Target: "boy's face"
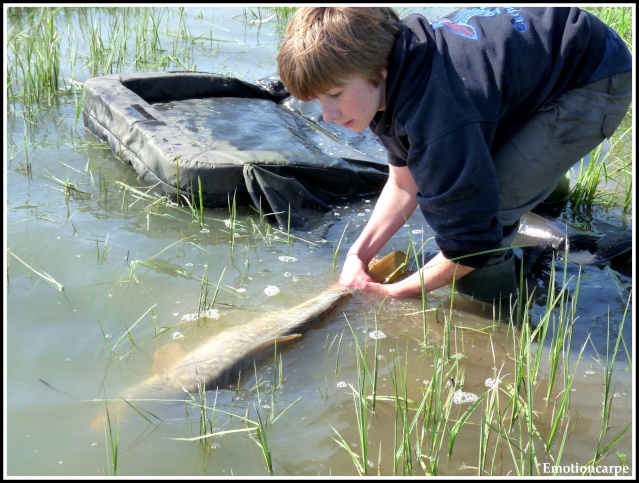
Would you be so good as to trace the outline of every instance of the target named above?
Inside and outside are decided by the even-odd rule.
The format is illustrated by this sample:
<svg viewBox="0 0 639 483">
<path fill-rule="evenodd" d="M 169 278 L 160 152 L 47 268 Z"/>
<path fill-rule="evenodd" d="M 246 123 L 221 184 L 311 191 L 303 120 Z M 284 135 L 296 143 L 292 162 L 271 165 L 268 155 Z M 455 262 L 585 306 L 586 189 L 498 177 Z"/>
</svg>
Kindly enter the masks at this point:
<svg viewBox="0 0 639 483">
<path fill-rule="evenodd" d="M 385 84 L 386 72 L 382 71 L 383 81 L 376 87 L 367 80 L 358 76 L 348 78 L 342 84 L 316 96 L 322 109 L 324 121 L 336 123 L 357 132 L 362 132 L 367 128 L 378 111 L 385 109 Z"/>
</svg>

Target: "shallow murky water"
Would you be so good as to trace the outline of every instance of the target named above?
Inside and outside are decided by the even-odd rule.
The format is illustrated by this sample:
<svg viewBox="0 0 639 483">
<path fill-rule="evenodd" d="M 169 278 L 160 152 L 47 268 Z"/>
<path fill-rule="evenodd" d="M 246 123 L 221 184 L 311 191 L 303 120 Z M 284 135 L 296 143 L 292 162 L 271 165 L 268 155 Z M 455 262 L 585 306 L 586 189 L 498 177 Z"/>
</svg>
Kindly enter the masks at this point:
<svg viewBox="0 0 639 483">
<path fill-rule="evenodd" d="M 634 420 L 632 362 L 635 323 L 631 315 L 624 317 L 633 278 L 610 268 L 558 260 L 559 288 L 565 267 L 576 319 L 571 342 L 559 351 L 569 363 L 560 365 L 549 400 L 545 401 L 552 369 L 548 336 L 531 396 L 522 388 L 520 404 L 534 400 L 534 430 L 529 437 L 523 416 L 511 417 L 507 394 L 522 368 L 517 365 L 519 346 L 508 323 L 496 321 L 491 307 L 442 289 L 426 298 L 387 301 L 357 293 L 298 339 L 268 351 L 236 384 L 205 396 L 151 395 L 152 400 L 135 402 L 137 413 L 117 397 L 129 387 L 151 376 L 162 354 L 170 359 L 230 326 L 247 323 L 272 311 L 289 309 L 335 284 L 346 249 L 367 221 L 375 199 L 337 203 L 321 230 L 288 234 L 277 231 L 247 209 L 239 210 L 235 237 L 227 226 L 228 210 L 206 210 L 203 227 L 189 210 L 155 197 L 141 197 L 148 187 L 75 119 L 75 100 L 69 95 L 30 124 L 11 109 L 6 118 L 5 205 L 5 442 L 7 476 L 264 476 L 269 474 L 256 426 L 261 421 L 275 476 L 357 476 L 357 461 L 371 475 L 428 474 L 433 460 L 439 475 L 478 475 L 481 460 L 484 474 L 544 474 L 543 469 L 526 467 L 533 452 L 536 464 L 552 463 L 562 445 L 561 465 L 586 465 L 594 456 L 601 429 L 605 368 L 620 331 L 623 336 L 612 377 L 610 419 L 599 448 L 604 448 Z M 188 26 L 194 36 L 211 31 L 223 42 L 198 46 L 198 70 L 231 73 L 251 82 L 273 73 L 278 36 L 275 21 L 258 22 L 242 8 L 187 8 Z M 450 435 L 438 421 L 416 418 L 406 441 L 412 451 L 400 452 L 405 419 L 410 425 L 430 388 L 441 385 L 441 400 L 451 398 L 448 428 L 452 429 L 477 397 L 483 398 L 457 435 L 451 455 L 448 450 Z M 411 240 L 419 246 L 433 234 L 417 213 L 384 250 L 405 250 Z M 616 444 L 601 454 L 597 466 L 634 465 L 631 429 Z M 563 400 L 566 379 L 573 377 L 568 408 L 548 453 L 542 445 L 552 436 L 554 415 Z M 355 390 L 372 395 L 371 381 L 375 380 L 375 409 L 362 412 Z M 493 406 L 505 425 L 485 432 L 482 419 Z M 543 317 L 546 301 L 542 296 L 530 310 L 534 325 Z M 614 211 L 601 214 L 601 220 L 620 226 L 621 215 Z M 444 372 L 437 372 L 436 362 L 444 349 L 449 357 Z M 203 299 L 214 306 L 202 317 L 196 317 Z M 535 278 L 539 290 L 548 291 L 548 278 Z M 369 442 L 363 446 L 357 424 L 362 424 Z M 499 396 L 488 406 L 496 380 Z M 332 255 L 342 239 L 336 267 Z M 80 82 L 88 77 L 85 72 L 75 74 Z M 110 422 L 104 417 L 107 399 Z"/>
</svg>

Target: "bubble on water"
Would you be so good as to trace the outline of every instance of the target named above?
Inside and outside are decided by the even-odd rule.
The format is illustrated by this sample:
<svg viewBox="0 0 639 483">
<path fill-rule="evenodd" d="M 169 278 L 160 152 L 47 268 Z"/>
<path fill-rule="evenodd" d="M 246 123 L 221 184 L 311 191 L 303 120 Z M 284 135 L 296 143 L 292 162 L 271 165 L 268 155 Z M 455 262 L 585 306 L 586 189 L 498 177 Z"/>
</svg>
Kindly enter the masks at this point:
<svg viewBox="0 0 639 483">
<path fill-rule="evenodd" d="M 229 228 L 231 225 L 231 220 L 229 219 L 225 219 L 227 220 L 224 220 L 225 227 Z"/>
<path fill-rule="evenodd" d="M 586 373 L 584 374 L 588 375 L 592 375 L 596 374 L 596 372 L 591 370 L 588 370 L 584 372 Z"/>
<path fill-rule="evenodd" d="M 362 217 L 366 216 L 366 214 L 362 212 L 361 212 L 357 214 L 358 217 Z"/>
<path fill-rule="evenodd" d="M 193 263 L 189 262 L 184 265 L 187 267 L 192 267 L 193 265 Z"/>
<path fill-rule="evenodd" d="M 497 385 L 499 381 L 494 378 L 488 378 L 484 381 L 484 385 L 488 388 L 493 388 Z"/>
<path fill-rule="evenodd" d="M 242 293 L 246 292 L 246 288 L 239 288 L 235 289 L 237 291 L 235 292 Z"/>
<path fill-rule="evenodd" d="M 461 353 L 457 353 L 450 356 L 453 359 L 459 360 L 466 357 L 465 356 L 465 355 Z"/>
<path fill-rule="evenodd" d="M 369 333 L 369 337 L 373 338 L 374 339 L 381 339 L 386 338 L 386 334 L 381 331 L 377 330 Z"/>
<path fill-rule="evenodd" d="M 453 398 L 452 400 L 454 404 L 459 404 L 470 403 L 474 402 L 478 400 L 478 395 L 471 393 L 458 390 L 453 394 Z"/>
<path fill-rule="evenodd" d="M 280 293 L 280 289 L 276 286 L 270 285 L 264 289 L 265 294 L 268 296 L 274 296 L 279 294 Z"/>
<path fill-rule="evenodd" d="M 199 233 L 206 234 L 210 233 L 210 230 L 207 228 L 203 228 L 199 231 L 201 232 Z"/>
<path fill-rule="evenodd" d="M 175 340 L 179 340 L 184 339 L 184 335 L 182 333 L 175 331 L 177 332 L 173 333 L 172 338 Z"/>
<path fill-rule="evenodd" d="M 220 313 L 218 309 L 212 308 L 210 308 L 200 314 L 202 316 L 213 319 L 217 319 L 220 317 Z"/>
<path fill-rule="evenodd" d="M 221 445 L 218 443 L 214 443 L 210 445 L 211 449 L 215 449 L 220 448 Z"/>
<path fill-rule="evenodd" d="M 184 314 L 181 319 L 182 322 L 189 322 L 196 321 L 204 317 L 214 319 L 218 319 L 221 315 L 218 309 L 210 308 L 206 310 L 199 313 L 194 313 Z"/>
<path fill-rule="evenodd" d="M 287 278 L 292 276 L 293 275 L 289 272 L 285 272 L 283 275 L 284 277 L 288 277 Z"/>
<path fill-rule="evenodd" d="M 410 232 L 413 234 L 422 234 L 423 232 L 423 230 L 421 229 L 415 229 Z"/>
<path fill-rule="evenodd" d="M 278 259 L 283 262 L 288 263 L 290 263 L 298 261 L 299 260 L 295 257 L 291 256 L 279 256 Z"/>
<path fill-rule="evenodd" d="M 343 381 L 338 381 L 336 385 L 337 388 L 343 388 L 347 387 L 347 383 Z"/>
</svg>

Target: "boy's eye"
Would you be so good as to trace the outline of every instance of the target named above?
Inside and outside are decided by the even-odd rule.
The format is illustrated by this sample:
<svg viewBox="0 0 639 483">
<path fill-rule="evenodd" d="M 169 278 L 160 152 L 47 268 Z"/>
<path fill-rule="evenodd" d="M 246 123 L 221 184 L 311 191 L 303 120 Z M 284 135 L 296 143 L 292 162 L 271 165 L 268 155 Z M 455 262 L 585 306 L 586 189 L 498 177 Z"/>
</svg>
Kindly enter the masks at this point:
<svg viewBox="0 0 639 483">
<path fill-rule="evenodd" d="M 328 95 L 332 98 L 336 98 L 342 93 L 340 92 L 336 92 L 338 93 L 332 93 Z"/>
</svg>

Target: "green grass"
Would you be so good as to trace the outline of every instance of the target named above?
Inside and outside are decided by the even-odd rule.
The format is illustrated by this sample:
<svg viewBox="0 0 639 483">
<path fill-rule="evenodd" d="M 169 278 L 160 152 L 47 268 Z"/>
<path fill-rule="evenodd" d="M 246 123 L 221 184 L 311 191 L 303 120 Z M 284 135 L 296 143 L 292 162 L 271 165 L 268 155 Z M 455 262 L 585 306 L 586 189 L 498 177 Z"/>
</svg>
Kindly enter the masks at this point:
<svg viewBox="0 0 639 483">
<path fill-rule="evenodd" d="M 28 263 L 24 261 L 19 257 L 13 253 L 10 249 L 7 249 L 7 253 L 17 260 L 32 272 L 40 277 L 55 287 L 58 291 L 63 292 L 64 290 L 64 286 L 56 280 L 44 270 L 39 270 L 33 267 Z"/>
<path fill-rule="evenodd" d="M 214 34 L 196 36 L 189 30 L 185 8 L 82 8 L 70 9 L 46 7 L 12 8 L 7 10 L 11 25 L 7 34 L 7 95 L 10 107 L 23 109 L 25 119 L 35 119 L 40 110 L 56 103 L 61 95 L 75 94 L 76 122 L 82 109 L 82 102 L 76 94 L 81 85 L 74 80 L 77 73 L 87 70 L 92 77 L 125 71 L 198 70 L 193 61 L 194 51 L 219 41 Z M 632 153 L 628 155 L 629 137 L 621 127 L 611 140 L 613 146 L 625 137 L 619 148 L 600 158 L 600 147 L 591 154 L 591 162 L 580 169 L 570 200 L 574 210 L 585 204 L 597 203 L 609 207 L 621 201 L 626 211 L 630 210 L 632 197 Z M 585 7 L 617 30 L 628 45 L 632 49 L 632 7 Z M 268 18 L 277 22 L 279 37 L 296 7 L 274 7 L 269 8 L 250 8 L 244 11 L 247 22 L 258 26 Z M 61 71 L 61 65 L 72 65 L 71 78 L 65 78 Z M 621 190 L 613 192 L 605 188 L 613 181 L 621 184 Z M 65 34 L 70 38 L 71 48 L 63 51 L 62 45 Z M 80 51 L 77 43 L 78 39 L 86 39 L 86 51 Z M 176 29 L 169 29 L 170 20 L 178 22 Z M 195 199 L 188 200 L 195 214 Z"/>
<path fill-rule="evenodd" d="M 572 431 L 575 427 L 575 413 L 571 406 L 573 383 L 583 364 L 583 353 L 589 339 L 576 349 L 572 344 L 573 327 L 579 317 L 577 312 L 581 275 L 574 281 L 565 275 L 555 278 L 555 261 L 553 261 L 545 311 L 535 324 L 528 318 L 533 304 L 532 295 L 523 301 L 523 321 L 514 310 L 508 325 L 508 338 L 512 346 L 513 361 L 508 374 L 505 367 L 495 368 L 494 379 L 498 383 L 477 394 L 475 401 L 459 408 L 453 402 L 454 392 L 463 390 L 464 380 L 460 359 L 453 356 L 451 347 L 463 348 L 465 329 L 457 326 L 452 310 L 438 313 L 445 317 L 443 337 L 437 344 L 422 347 L 422 356 L 431 359 L 433 367 L 431 378 L 422 390 L 421 401 L 409 395 L 415 392 L 414 383 L 408 379 L 410 357 L 408 350 L 402 355 L 398 345 L 390 361 L 383 358 L 386 367 L 378 367 L 380 349 L 376 340 L 375 359 L 367 357 L 367 342 L 360 344 L 356 331 L 351 327 L 357 364 L 358 383 L 356 387 L 351 386 L 355 411 L 353 425 L 358 428 L 358 442 L 349 441 L 337 431 L 335 440 L 350 456 L 359 475 L 369 474 L 370 448 L 373 442 L 370 432 L 375 432 L 376 425 L 385 426 L 379 419 L 381 412 L 373 410 L 373 402 L 395 406 L 395 429 L 393 442 L 385 438 L 380 443 L 380 460 L 392 460 L 392 476 L 433 476 L 455 459 L 455 444 L 462 438 L 468 447 L 469 428 L 473 428 L 478 451 L 476 471 L 477 476 L 504 476 L 509 473 L 520 476 L 539 476 L 544 463 L 560 464 Z M 591 464 L 600 463 L 601 459 L 615 451 L 615 446 L 626 436 L 631 424 L 608 435 L 608 422 L 612 410 L 611 381 L 617 353 L 624 345 L 621 334 L 622 324 L 612 354 L 604 356 L 604 391 L 600 434 Z M 381 394 L 377 388 L 377 375 L 381 370 L 388 371 L 392 389 Z M 492 341 L 491 332 L 502 332 L 499 321 L 494 325 L 478 332 Z M 452 378 L 454 385 L 447 384 Z"/>
</svg>

